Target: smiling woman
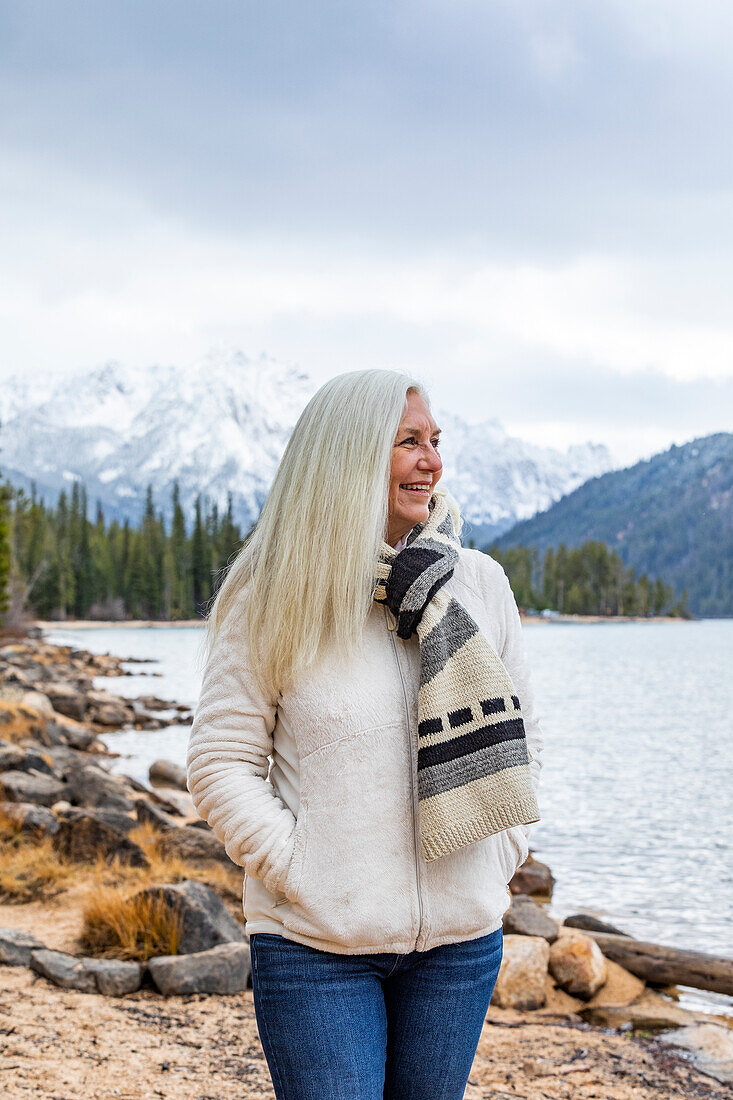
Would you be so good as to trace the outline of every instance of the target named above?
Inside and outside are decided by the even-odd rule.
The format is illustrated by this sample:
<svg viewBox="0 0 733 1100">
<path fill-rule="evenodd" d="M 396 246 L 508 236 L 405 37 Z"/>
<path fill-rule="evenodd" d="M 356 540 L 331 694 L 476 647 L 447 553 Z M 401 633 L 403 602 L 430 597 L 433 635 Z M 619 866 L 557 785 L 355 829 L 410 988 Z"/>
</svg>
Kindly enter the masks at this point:
<svg viewBox="0 0 733 1100">
<path fill-rule="evenodd" d="M 539 819 L 536 798 L 543 748 L 522 647 L 520 618 L 505 574 L 496 560 L 460 545 L 461 518 L 455 501 L 440 485 L 439 431 L 420 383 L 395 371 L 364 371 L 338 376 L 317 391 L 296 425 L 255 531 L 234 562 L 209 615 L 209 654 L 188 746 L 188 786 L 197 809 L 245 871 L 244 914 L 251 947 L 254 1000 L 260 1034 L 278 1100 L 458 1100 L 462 1097 L 503 955 L 502 917 L 511 902 L 507 885 L 528 852 L 528 825 Z"/>
<path fill-rule="evenodd" d="M 398 428 L 391 463 L 387 542 L 394 547 L 415 524 L 428 519 L 428 504 L 434 488 L 442 474 L 442 462 L 438 452 L 440 432 L 422 395 L 411 390 L 407 395 L 405 409 Z"/>
</svg>

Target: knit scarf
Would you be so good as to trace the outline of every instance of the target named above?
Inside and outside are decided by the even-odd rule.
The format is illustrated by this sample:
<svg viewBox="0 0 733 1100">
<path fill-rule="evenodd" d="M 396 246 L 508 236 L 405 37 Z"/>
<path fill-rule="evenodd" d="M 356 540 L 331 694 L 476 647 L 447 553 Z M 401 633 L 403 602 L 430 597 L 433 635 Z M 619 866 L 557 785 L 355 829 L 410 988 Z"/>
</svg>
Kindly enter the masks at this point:
<svg viewBox="0 0 733 1100">
<path fill-rule="evenodd" d="M 396 618 L 396 634 L 407 641 L 416 632 L 420 651 L 420 677 L 418 699 L 418 749 L 417 772 L 421 842 L 424 859 L 431 860 L 510 827 L 539 821 L 539 810 L 531 779 L 521 704 L 507 669 L 471 615 L 443 587 L 455 571 L 461 543 L 456 533 L 449 495 L 435 492 L 429 501 L 429 518 L 412 529 L 400 553 L 384 542 L 376 572 L 374 600 L 386 604 Z"/>
</svg>

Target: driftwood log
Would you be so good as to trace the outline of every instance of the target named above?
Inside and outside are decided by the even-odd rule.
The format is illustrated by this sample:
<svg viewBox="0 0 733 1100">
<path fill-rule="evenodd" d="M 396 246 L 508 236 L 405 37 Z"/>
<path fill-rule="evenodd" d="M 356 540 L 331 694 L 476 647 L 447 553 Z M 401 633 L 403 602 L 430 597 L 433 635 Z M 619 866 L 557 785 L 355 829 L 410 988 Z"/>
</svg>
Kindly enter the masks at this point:
<svg viewBox="0 0 733 1100">
<path fill-rule="evenodd" d="M 683 985 L 733 996 L 733 959 L 642 941 L 626 936 L 587 930 L 586 934 L 594 939 L 605 956 L 646 981 L 662 985 Z"/>
</svg>

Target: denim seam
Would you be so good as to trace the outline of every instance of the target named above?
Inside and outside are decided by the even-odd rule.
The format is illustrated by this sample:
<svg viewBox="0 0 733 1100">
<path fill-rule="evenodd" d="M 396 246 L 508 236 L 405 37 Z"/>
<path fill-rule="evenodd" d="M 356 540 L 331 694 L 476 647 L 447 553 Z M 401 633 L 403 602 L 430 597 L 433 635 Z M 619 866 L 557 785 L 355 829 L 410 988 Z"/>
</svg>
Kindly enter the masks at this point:
<svg viewBox="0 0 733 1100">
<path fill-rule="evenodd" d="M 285 1093 L 281 1071 L 276 1058 L 274 1045 L 272 1044 L 270 1035 L 267 1026 L 267 1014 L 265 1009 L 262 1013 L 262 1028 L 265 1034 L 265 1037 L 272 1054 L 273 1062 L 270 1068 L 273 1079 L 273 1085 L 278 1096 L 284 1097 Z M 257 945 L 256 942 L 254 944 L 250 943 L 250 952 L 255 972 L 259 973 L 259 969 L 257 959 Z"/>
</svg>

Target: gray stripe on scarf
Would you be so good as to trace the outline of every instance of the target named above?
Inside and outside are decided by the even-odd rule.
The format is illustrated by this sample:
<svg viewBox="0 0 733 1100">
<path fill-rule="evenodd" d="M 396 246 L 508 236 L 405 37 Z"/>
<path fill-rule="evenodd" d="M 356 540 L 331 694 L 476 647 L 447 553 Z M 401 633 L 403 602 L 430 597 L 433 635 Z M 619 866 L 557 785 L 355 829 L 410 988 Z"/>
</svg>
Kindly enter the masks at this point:
<svg viewBox="0 0 733 1100">
<path fill-rule="evenodd" d="M 415 611 L 420 610 L 424 607 L 428 593 L 433 586 L 440 578 L 453 571 L 456 562 L 449 560 L 448 555 L 444 555 L 430 566 L 423 570 L 415 580 L 405 594 L 400 604 L 400 611 Z"/>
<path fill-rule="evenodd" d="M 529 764 L 525 739 L 503 742 L 499 745 L 492 745 L 465 756 L 420 770 L 418 774 L 418 796 L 420 800 L 439 794 L 508 768 Z"/>
<path fill-rule="evenodd" d="M 424 636 L 420 639 L 421 661 L 420 687 L 429 682 L 443 669 L 451 657 L 479 631 L 478 625 L 459 603 L 451 597 L 446 611 L 438 623 Z"/>
</svg>

